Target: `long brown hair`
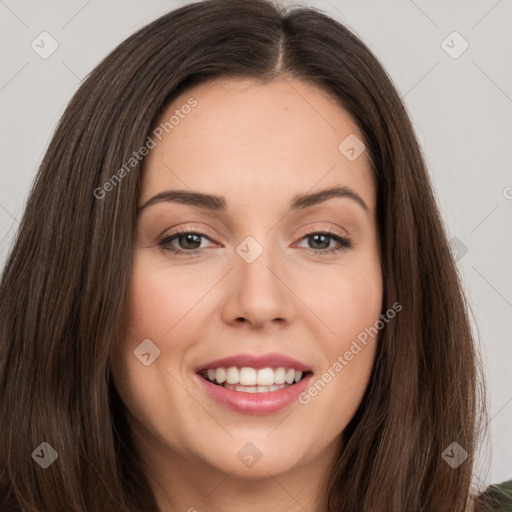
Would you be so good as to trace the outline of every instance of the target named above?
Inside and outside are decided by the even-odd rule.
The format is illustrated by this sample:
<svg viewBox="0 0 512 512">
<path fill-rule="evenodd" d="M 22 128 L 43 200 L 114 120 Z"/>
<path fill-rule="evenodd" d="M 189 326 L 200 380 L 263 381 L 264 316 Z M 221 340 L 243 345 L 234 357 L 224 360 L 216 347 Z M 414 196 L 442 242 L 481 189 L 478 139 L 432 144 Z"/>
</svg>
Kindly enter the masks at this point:
<svg viewBox="0 0 512 512">
<path fill-rule="evenodd" d="M 166 104 L 189 86 L 218 77 L 252 78 L 264 82 L 278 76 L 299 78 L 332 94 L 360 127 L 371 160 L 377 191 L 377 211 L 384 287 L 383 312 L 397 301 L 404 309 L 380 333 L 374 371 L 360 407 L 345 431 L 345 446 L 331 472 L 324 511 L 461 512 L 466 510 L 482 413 L 481 376 L 464 293 L 414 131 L 403 104 L 389 76 L 367 47 L 345 26 L 313 8 L 284 8 L 265 0 L 208 0 L 184 6 L 161 17 L 125 40 L 93 70 L 70 101 L 40 167 L 0 283 L 0 510 L 9 511 L 141 512 L 158 510 L 143 467 L 135 455 L 123 407 L 111 379 L 109 357 L 118 335 L 130 274 L 141 172 L 140 161 L 100 199 L 97 192 L 145 143 Z M 31 455 L 45 441 L 58 453 L 58 459 L 44 470 Z M 441 455 L 455 441 L 470 455 L 456 470 Z"/>
</svg>

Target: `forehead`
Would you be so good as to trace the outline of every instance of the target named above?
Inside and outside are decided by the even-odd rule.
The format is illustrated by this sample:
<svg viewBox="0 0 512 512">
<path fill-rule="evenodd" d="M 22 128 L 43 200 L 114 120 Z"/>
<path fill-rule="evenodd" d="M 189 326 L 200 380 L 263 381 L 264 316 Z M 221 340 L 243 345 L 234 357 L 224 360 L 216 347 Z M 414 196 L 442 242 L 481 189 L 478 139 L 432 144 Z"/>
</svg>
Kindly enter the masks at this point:
<svg viewBox="0 0 512 512">
<path fill-rule="evenodd" d="M 224 196 L 231 202 L 251 200 L 258 202 L 285 200 L 298 194 L 334 185 L 347 186 L 358 191 L 372 209 L 374 202 L 373 180 L 369 160 L 365 152 L 351 162 L 339 147 L 348 137 L 363 138 L 359 128 L 349 114 L 326 92 L 310 84 L 292 78 L 279 78 L 263 84 L 252 80 L 225 78 L 210 81 L 189 89 L 178 96 L 166 107 L 157 124 L 160 128 L 160 140 L 154 137 L 157 146 L 145 157 L 141 202 L 164 189 L 191 189 Z"/>
</svg>

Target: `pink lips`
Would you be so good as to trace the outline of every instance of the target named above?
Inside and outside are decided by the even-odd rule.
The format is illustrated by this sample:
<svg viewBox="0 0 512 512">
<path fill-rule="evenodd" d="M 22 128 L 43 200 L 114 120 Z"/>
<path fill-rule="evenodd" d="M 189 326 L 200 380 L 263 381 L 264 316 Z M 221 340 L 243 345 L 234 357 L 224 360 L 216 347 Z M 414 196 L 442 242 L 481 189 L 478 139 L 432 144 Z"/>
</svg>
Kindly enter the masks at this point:
<svg viewBox="0 0 512 512">
<path fill-rule="evenodd" d="M 200 385 L 211 398 L 221 405 L 237 413 L 261 415 L 274 413 L 288 406 L 296 400 L 299 394 L 308 388 L 313 373 L 310 367 L 290 357 L 276 353 L 270 353 L 259 356 L 248 354 L 241 354 L 208 362 L 195 368 L 196 376 Z M 298 382 L 276 391 L 271 391 L 264 393 L 249 393 L 238 391 L 234 391 L 212 383 L 201 376 L 200 372 L 209 369 L 215 369 L 221 367 L 225 368 L 234 367 L 240 368 L 247 367 L 258 369 L 270 367 L 275 368 L 281 367 L 294 369 L 307 374 Z"/>
<path fill-rule="evenodd" d="M 212 383 L 197 374 L 195 378 L 199 379 L 199 383 L 209 396 L 219 404 L 233 411 L 244 414 L 251 414 L 258 415 L 271 414 L 285 408 L 298 399 L 298 395 L 307 389 L 312 378 L 312 374 L 307 375 L 299 382 L 276 391 L 264 393 L 250 393 L 234 391 Z"/>
<path fill-rule="evenodd" d="M 197 367 L 194 371 L 197 373 L 204 370 L 222 367 L 226 368 L 231 367 L 249 367 L 259 369 L 269 367 L 275 368 L 279 367 L 292 368 L 304 372 L 312 372 L 311 368 L 297 360 L 281 354 L 275 353 L 271 353 L 259 356 L 248 354 L 240 354 L 212 361 Z"/>
</svg>

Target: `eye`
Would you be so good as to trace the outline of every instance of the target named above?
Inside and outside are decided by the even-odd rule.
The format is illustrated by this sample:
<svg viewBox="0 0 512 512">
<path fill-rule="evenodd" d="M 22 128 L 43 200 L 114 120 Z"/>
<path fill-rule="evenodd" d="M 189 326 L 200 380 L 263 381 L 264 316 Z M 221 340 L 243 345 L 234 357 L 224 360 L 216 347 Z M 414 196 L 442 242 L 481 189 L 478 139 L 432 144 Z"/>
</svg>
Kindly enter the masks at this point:
<svg viewBox="0 0 512 512">
<path fill-rule="evenodd" d="M 169 235 L 161 239 L 158 244 L 163 250 L 178 255 L 201 255 L 203 247 L 201 247 L 202 239 L 212 240 L 204 233 L 196 230 L 184 230 L 179 232 Z M 352 248 L 352 243 L 350 239 L 339 234 L 329 231 L 316 231 L 305 234 L 300 240 L 312 240 L 313 247 L 307 248 L 309 253 L 314 255 L 323 254 L 334 253 L 341 250 L 346 250 Z M 332 240 L 337 245 L 330 247 Z M 179 245 L 177 247 L 173 243 Z"/>
<path fill-rule="evenodd" d="M 201 239 L 204 238 L 210 240 L 206 234 L 202 232 L 189 230 L 191 231 L 181 231 L 165 237 L 159 241 L 158 245 L 164 250 L 176 254 L 185 254 L 192 255 L 201 253 Z M 176 248 L 171 243 L 176 241 L 180 248 Z"/>
<path fill-rule="evenodd" d="M 311 244 L 314 246 L 308 251 L 312 254 L 319 254 L 334 253 L 341 250 L 346 250 L 351 248 L 352 244 L 350 239 L 339 234 L 329 231 L 321 231 L 317 232 L 311 232 L 302 237 L 301 240 L 312 240 Z M 333 247 L 329 247 L 331 240 L 338 244 Z M 319 249 L 318 245 L 322 246 Z"/>
</svg>

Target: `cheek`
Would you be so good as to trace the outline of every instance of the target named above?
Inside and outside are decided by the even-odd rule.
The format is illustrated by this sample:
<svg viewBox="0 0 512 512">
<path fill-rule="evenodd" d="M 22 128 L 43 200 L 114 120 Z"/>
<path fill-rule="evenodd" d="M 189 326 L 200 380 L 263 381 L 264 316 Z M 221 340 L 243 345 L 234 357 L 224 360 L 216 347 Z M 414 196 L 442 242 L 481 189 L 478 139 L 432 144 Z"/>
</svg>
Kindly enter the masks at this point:
<svg viewBox="0 0 512 512">
<path fill-rule="evenodd" d="M 351 338 L 355 337 L 366 328 L 374 324 L 378 319 L 381 312 L 382 304 L 382 286 L 380 272 L 367 272 L 369 273 L 352 274 L 348 280 L 343 283 L 339 290 L 339 300 L 338 321 L 337 326 L 340 333 Z"/>
<path fill-rule="evenodd" d="M 202 316 L 201 306 L 205 303 L 199 304 L 206 291 L 215 283 L 216 276 L 176 266 L 173 268 L 144 253 L 135 252 L 130 283 L 124 313 L 124 320 L 118 356 L 118 376 L 129 375 L 134 381 L 145 380 L 147 385 L 152 382 L 153 389 L 163 389 L 170 378 L 165 369 L 170 370 L 179 379 L 183 379 L 182 369 L 187 367 L 189 354 L 201 338 L 201 331 L 207 323 Z M 148 367 L 143 365 L 136 355 L 146 350 L 138 347 L 148 347 L 158 356 Z M 150 339 L 151 344 L 141 345 L 142 341 Z"/>
<path fill-rule="evenodd" d="M 322 320 L 327 328 L 324 340 L 329 346 L 328 353 L 338 352 L 342 349 L 367 328 L 374 325 L 379 318 L 382 306 L 382 279 L 379 267 L 375 265 L 360 269 L 353 267 L 345 269 L 335 275 L 325 276 L 319 281 L 317 278 L 315 288 L 309 287 L 316 290 L 314 294 L 309 294 L 311 306 Z"/>
<path fill-rule="evenodd" d="M 161 267 L 149 258 L 135 257 L 134 262 L 126 309 L 127 324 L 129 328 L 130 337 L 145 339 L 145 338 L 165 340 L 177 331 L 188 320 L 187 316 L 205 293 L 205 289 L 211 278 L 186 271 L 179 267 L 171 268 L 165 265 Z"/>
<path fill-rule="evenodd" d="M 325 316 L 327 324 L 335 334 L 330 333 L 322 337 L 318 344 L 319 349 L 325 354 L 324 364 L 319 372 L 314 376 L 310 386 L 299 398 L 299 402 L 309 408 L 309 417 L 313 430 L 324 431 L 327 438 L 332 438 L 343 431 L 356 412 L 366 391 L 372 372 L 378 341 L 378 332 L 374 327 L 378 321 L 381 311 L 382 297 L 381 284 L 376 274 L 357 277 L 353 276 L 343 282 L 339 281 L 335 293 L 331 294 L 326 305 L 330 314 Z"/>
<path fill-rule="evenodd" d="M 326 305 L 330 312 L 326 320 L 336 335 L 330 333 L 321 337 L 317 344 L 318 348 L 325 354 L 324 363 L 318 373 L 314 376 L 309 388 L 299 396 L 299 403 L 304 405 L 309 424 L 308 429 L 313 432 L 323 432 L 323 439 L 316 435 L 313 442 L 318 446 L 322 447 L 325 440 L 332 440 L 344 430 L 354 416 L 363 398 L 369 383 L 373 368 L 378 340 L 378 333 L 373 337 L 369 334 L 380 317 L 382 297 L 380 282 L 375 276 L 364 276 L 337 283 L 336 294 L 330 296 L 330 300 Z"/>
<path fill-rule="evenodd" d="M 375 263 L 361 268 L 352 267 L 351 272 L 339 273 L 336 281 L 336 287 L 331 287 L 331 292 L 321 296 L 315 307 L 323 309 L 322 319 L 329 328 L 329 333 L 321 338 L 321 349 L 326 356 L 323 371 L 316 377 L 323 382 L 318 384 L 317 388 L 322 397 L 317 402 L 317 406 L 324 407 L 335 417 L 339 419 L 339 424 L 343 426 L 355 412 L 364 394 L 372 371 L 378 339 L 378 331 L 375 327 L 379 319 L 382 308 L 382 278 L 379 266 Z M 319 391 L 325 387 L 330 389 L 325 393 Z"/>
</svg>

